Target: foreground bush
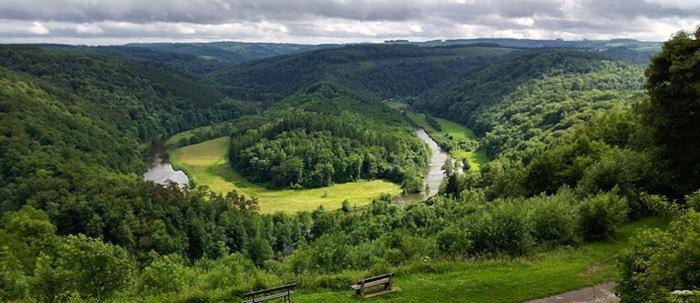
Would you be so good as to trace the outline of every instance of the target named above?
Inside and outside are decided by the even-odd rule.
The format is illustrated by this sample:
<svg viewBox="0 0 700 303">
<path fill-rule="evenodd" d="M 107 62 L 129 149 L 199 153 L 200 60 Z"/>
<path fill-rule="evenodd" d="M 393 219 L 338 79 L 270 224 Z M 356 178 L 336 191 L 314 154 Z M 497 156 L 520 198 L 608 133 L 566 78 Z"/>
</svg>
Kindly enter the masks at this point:
<svg viewBox="0 0 700 303">
<path fill-rule="evenodd" d="M 473 218 L 474 222 L 472 230 L 473 253 L 481 255 L 501 255 L 518 256 L 523 255 L 530 249 L 533 244 L 530 229 L 522 210 L 521 206 L 506 202 L 495 205 L 482 214 L 478 214 Z"/>
<path fill-rule="evenodd" d="M 628 211 L 628 205 L 626 199 L 613 193 L 602 193 L 584 200 L 579 207 L 581 233 L 586 240 L 602 240 L 607 239 L 615 235 L 618 227 L 622 225 L 626 220 Z"/>
<path fill-rule="evenodd" d="M 693 290 L 697 293 L 700 286 L 700 214 L 691 210 L 673 221 L 667 232 L 656 229 L 646 231 L 632 240 L 630 247 L 622 252 L 619 262 L 621 273 L 617 289 L 618 294 L 623 302 L 666 302 L 671 300 L 671 292 L 675 290 Z M 700 299 L 696 295 L 695 300 Z"/>
<path fill-rule="evenodd" d="M 532 229 L 532 234 L 535 240 L 539 243 L 552 246 L 561 245 L 570 245 L 579 242 L 578 230 L 577 232 L 579 222 L 575 210 L 571 204 L 571 195 L 567 193 L 561 193 L 555 196 L 547 197 L 541 196 L 531 199 L 531 209 L 528 216 Z"/>
</svg>

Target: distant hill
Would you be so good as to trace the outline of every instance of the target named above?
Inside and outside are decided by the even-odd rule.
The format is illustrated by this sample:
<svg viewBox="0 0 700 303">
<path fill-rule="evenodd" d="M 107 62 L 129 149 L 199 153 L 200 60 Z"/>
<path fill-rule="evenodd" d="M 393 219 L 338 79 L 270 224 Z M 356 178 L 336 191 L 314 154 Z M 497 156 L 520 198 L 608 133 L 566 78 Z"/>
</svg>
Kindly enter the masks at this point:
<svg viewBox="0 0 700 303">
<path fill-rule="evenodd" d="M 276 43 L 257 43 L 235 42 L 212 42 L 210 43 L 135 43 L 123 45 L 127 47 L 136 47 L 173 53 L 192 55 L 200 59 L 215 60 L 236 64 L 275 56 L 298 53 L 319 49 L 339 47 L 340 45 L 334 44 L 323 44 L 319 45 Z"/>
<path fill-rule="evenodd" d="M 469 45 L 449 47 L 422 47 L 406 44 L 354 44 L 332 49 L 324 49 L 290 55 L 275 57 L 227 67 L 213 74 L 214 79 L 226 87 L 228 93 L 243 99 L 270 100 L 277 100 L 320 81 L 328 81 L 368 91 L 382 98 L 414 96 L 451 77 L 463 74 L 489 63 L 530 52 L 526 49 L 507 48 L 496 46 Z"/>
</svg>

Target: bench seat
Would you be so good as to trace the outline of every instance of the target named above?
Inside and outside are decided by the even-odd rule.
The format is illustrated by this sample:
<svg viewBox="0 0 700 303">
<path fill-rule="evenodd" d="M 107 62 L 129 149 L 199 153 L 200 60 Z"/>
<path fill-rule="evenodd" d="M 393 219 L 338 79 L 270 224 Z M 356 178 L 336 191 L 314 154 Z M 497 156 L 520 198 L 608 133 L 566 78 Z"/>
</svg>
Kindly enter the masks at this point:
<svg viewBox="0 0 700 303">
<path fill-rule="evenodd" d="M 385 284 L 389 282 L 389 278 L 385 278 L 369 282 L 365 282 L 364 285 L 365 288 Z M 359 283 L 351 286 L 354 290 L 357 290 L 361 288 L 363 286 Z"/>
<path fill-rule="evenodd" d="M 285 297 L 294 294 L 294 291 L 288 291 L 290 292 L 285 292 L 274 294 L 268 296 L 251 299 L 242 302 L 245 303 L 262 302 Z"/>
</svg>

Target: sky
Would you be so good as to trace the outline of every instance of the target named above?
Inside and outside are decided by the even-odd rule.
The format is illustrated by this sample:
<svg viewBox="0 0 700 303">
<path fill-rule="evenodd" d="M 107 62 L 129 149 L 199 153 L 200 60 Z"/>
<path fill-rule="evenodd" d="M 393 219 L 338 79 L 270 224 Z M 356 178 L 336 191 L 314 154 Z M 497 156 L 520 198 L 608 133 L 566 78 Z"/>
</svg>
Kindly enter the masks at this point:
<svg viewBox="0 0 700 303">
<path fill-rule="evenodd" d="M 378 42 L 389 39 L 427 40 L 495 37 L 496 38 L 563 39 L 567 40 L 629 38 L 647 41 L 664 41 L 680 30 L 694 30 L 700 23 L 700 0 L 493 0 L 487 1 L 467 0 L 181 0 L 0 0 L 0 43 L 56 43 L 98 45 L 137 42 L 197 42 L 220 41 L 273 42 L 318 44 L 325 43 Z"/>
</svg>

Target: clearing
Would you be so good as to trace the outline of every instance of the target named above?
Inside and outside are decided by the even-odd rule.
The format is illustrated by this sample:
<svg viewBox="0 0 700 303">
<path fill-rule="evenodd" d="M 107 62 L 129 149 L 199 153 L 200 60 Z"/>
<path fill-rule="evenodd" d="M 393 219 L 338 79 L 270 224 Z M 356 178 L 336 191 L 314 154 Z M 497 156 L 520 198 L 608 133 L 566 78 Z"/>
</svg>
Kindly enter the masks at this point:
<svg viewBox="0 0 700 303">
<path fill-rule="evenodd" d="M 209 186 L 214 192 L 225 194 L 234 189 L 243 194 L 257 198 L 260 204 L 260 209 L 262 213 L 312 211 L 322 205 L 327 209 L 339 209 L 343 200 L 348 200 L 350 204 L 358 206 L 365 205 L 382 194 L 399 195 L 402 190 L 398 184 L 382 180 L 360 181 L 332 185 L 328 187 L 296 190 L 288 189 L 272 189 L 260 184 L 252 183 L 238 173 L 228 163 L 229 136 L 211 140 L 170 150 L 169 160 L 175 168 L 184 170 L 197 184 Z"/>
</svg>

